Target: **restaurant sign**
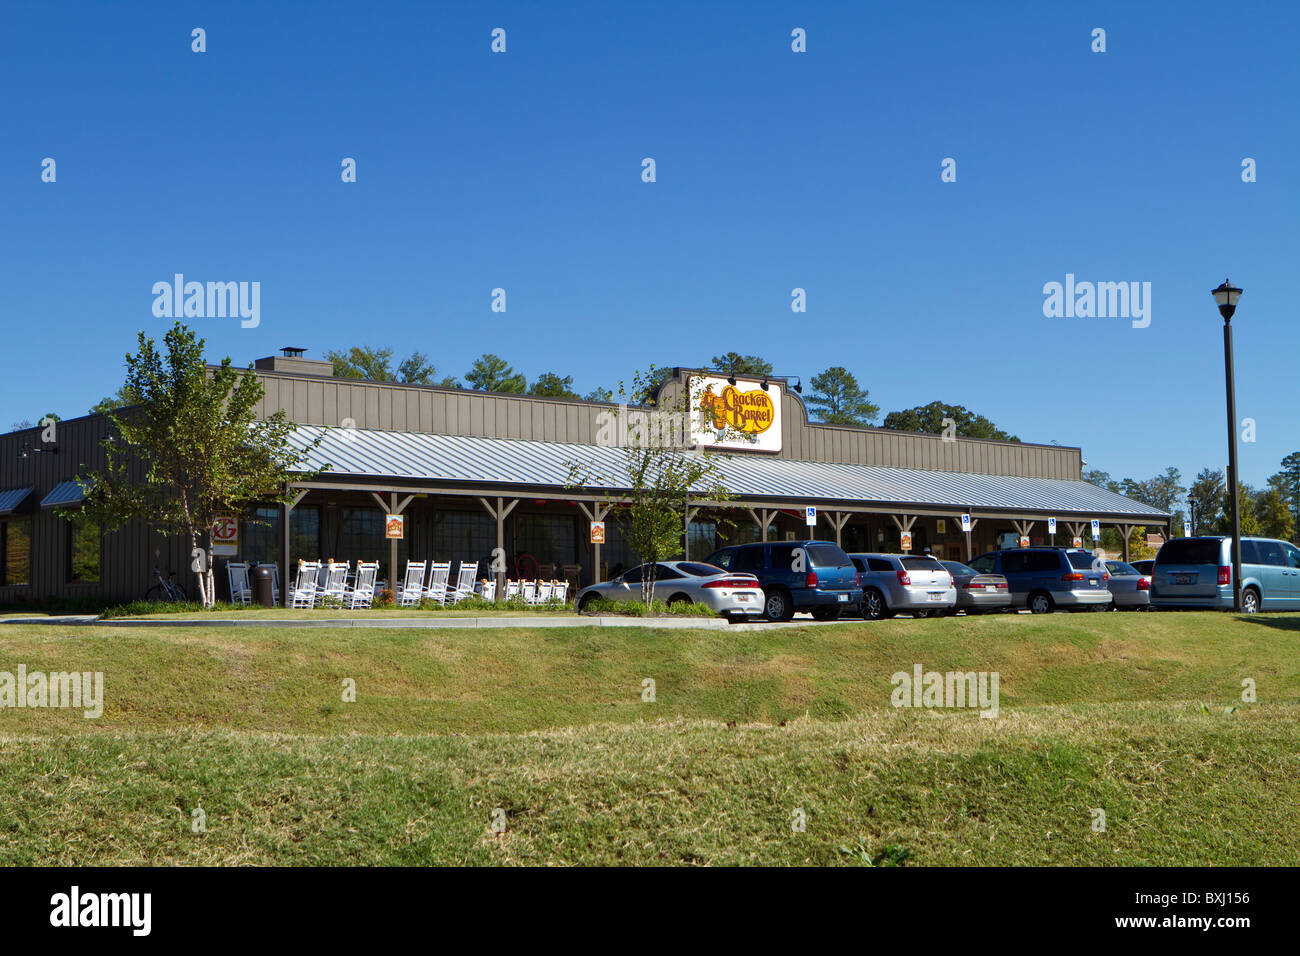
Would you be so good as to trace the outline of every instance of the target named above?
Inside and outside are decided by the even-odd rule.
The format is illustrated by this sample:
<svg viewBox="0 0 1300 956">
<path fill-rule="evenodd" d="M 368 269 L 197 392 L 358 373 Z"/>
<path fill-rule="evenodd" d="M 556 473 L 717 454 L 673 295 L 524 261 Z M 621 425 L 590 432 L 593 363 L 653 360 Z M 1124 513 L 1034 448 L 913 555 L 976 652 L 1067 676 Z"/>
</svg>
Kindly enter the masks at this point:
<svg viewBox="0 0 1300 956">
<path fill-rule="evenodd" d="M 779 452 L 782 446 L 781 425 L 781 385 L 771 381 L 764 390 L 760 381 L 737 379 L 734 385 L 725 377 L 693 376 L 689 379 L 691 419 L 691 436 L 694 443 L 707 448 L 769 452 Z"/>
</svg>

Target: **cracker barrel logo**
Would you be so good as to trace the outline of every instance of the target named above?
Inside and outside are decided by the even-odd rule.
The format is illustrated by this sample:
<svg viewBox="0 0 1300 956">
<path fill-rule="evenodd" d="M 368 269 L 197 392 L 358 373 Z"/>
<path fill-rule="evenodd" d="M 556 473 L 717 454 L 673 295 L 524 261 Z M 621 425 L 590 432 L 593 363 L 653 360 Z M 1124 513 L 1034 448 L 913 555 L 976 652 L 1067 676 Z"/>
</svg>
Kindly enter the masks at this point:
<svg viewBox="0 0 1300 956">
<path fill-rule="evenodd" d="M 712 386 L 706 388 L 701 398 L 700 409 L 705 425 L 719 431 L 730 428 L 745 434 L 760 434 L 770 428 L 775 419 L 775 409 L 772 400 L 765 391 L 758 389 L 743 392 L 731 385 L 726 385 L 719 394 L 714 394 Z"/>
</svg>

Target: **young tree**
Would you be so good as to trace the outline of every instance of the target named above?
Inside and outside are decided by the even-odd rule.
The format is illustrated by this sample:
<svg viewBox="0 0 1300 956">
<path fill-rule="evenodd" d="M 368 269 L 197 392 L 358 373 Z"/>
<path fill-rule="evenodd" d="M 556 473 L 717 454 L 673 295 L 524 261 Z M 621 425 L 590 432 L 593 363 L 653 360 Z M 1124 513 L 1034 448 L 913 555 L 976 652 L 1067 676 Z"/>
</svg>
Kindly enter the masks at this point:
<svg viewBox="0 0 1300 956">
<path fill-rule="evenodd" d="M 820 413 L 822 422 L 829 424 L 866 426 L 875 421 L 881 408 L 868 400 L 868 391 L 860 387 L 855 377 L 843 367 L 831 367 L 811 378 L 812 393 L 805 399 L 808 405 Z"/>
<path fill-rule="evenodd" d="M 266 420 L 255 415 L 264 390 L 256 374 L 236 370 L 227 356 L 217 368 L 209 368 L 203 357 L 204 342 L 178 321 L 164 338 L 165 354 L 159 354 L 152 339 L 139 332 L 138 353 L 126 356 L 128 391 L 139 398 L 138 406 L 108 413 L 116 432 L 103 442 L 107 465 L 102 471 L 88 470 L 77 477 L 88 490 L 80 513 L 110 532 L 132 518 L 141 518 L 159 532 L 184 535 L 196 560 L 199 594 L 206 607 L 215 603 L 211 529 L 218 517 L 243 514 L 256 503 L 290 501 L 289 481 L 311 477 L 302 467 L 308 455 L 290 446 L 287 438 L 294 427 L 282 409 Z M 62 517 L 77 518 L 77 509 L 59 510 Z"/>
<path fill-rule="evenodd" d="M 523 394 L 526 390 L 526 379 L 524 375 L 514 371 L 505 360 L 491 353 L 486 353 L 476 360 L 465 378 L 473 390 L 503 393 Z"/>
<path fill-rule="evenodd" d="M 572 376 L 566 376 L 562 378 L 555 372 L 547 372 L 541 374 L 528 390 L 529 395 L 573 399 L 579 399 L 578 394 L 572 390 L 573 380 Z"/>
<path fill-rule="evenodd" d="M 943 435 L 949 426 L 945 422 L 950 422 L 955 436 L 1014 442 L 1020 442 L 1018 438 L 999 429 L 988 419 L 961 406 L 948 405 L 937 401 L 926 405 L 889 413 L 883 421 L 883 428 L 905 431 Z"/>
<path fill-rule="evenodd" d="M 1257 535 L 1262 533 L 1256 511 L 1256 502 L 1257 492 L 1250 485 L 1239 481 L 1238 486 L 1240 531 L 1242 536 Z M 1231 518 L 1231 504 L 1228 491 L 1225 484 L 1221 491 L 1218 505 L 1219 513 L 1212 530 L 1207 529 L 1204 533 L 1232 535 Z M 1198 514 L 1198 528 L 1206 527 Z"/>
<path fill-rule="evenodd" d="M 1289 454 L 1281 461 L 1282 471 L 1275 477 L 1280 479 L 1280 485 L 1284 496 L 1290 506 L 1295 524 L 1300 528 L 1300 451 Z"/>
<path fill-rule="evenodd" d="M 680 447 L 671 437 L 690 434 L 684 426 L 664 428 L 648 420 L 648 416 L 683 416 L 685 405 L 677 401 L 648 411 L 633 410 L 615 425 L 627 431 L 620 439 L 620 464 L 616 467 L 602 468 L 587 462 L 570 462 L 569 487 L 594 488 L 602 492 L 629 546 L 650 568 L 650 573 L 641 575 L 641 596 L 648 609 L 653 600 L 656 579 L 655 564 L 682 553 L 686 509 L 690 499 L 719 502 L 731 497 L 724 484 L 720 462 L 725 457 L 702 449 Z M 643 394 L 651 377 L 637 372 L 629 389 L 620 384 L 620 401 L 626 403 L 630 395 Z"/>
</svg>

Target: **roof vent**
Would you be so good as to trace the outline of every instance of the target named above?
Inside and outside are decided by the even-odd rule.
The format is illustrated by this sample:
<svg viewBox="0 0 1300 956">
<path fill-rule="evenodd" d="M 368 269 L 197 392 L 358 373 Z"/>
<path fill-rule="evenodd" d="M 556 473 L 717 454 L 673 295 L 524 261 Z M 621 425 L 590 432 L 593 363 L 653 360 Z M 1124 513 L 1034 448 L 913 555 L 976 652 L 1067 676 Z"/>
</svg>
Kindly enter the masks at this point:
<svg viewBox="0 0 1300 956">
<path fill-rule="evenodd" d="M 290 358 L 302 358 L 306 350 L 307 349 L 296 347 L 282 347 L 281 352 L 282 356 Z"/>
</svg>

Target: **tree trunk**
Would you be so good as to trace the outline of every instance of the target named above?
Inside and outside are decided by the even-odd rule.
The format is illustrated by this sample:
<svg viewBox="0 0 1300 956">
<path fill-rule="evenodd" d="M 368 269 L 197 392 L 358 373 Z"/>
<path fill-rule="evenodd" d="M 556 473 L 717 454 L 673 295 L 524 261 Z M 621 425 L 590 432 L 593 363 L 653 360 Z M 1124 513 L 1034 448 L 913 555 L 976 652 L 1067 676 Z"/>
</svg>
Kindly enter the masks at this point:
<svg viewBox="0 0 1300 956">
<path fill-rule="evenodd" d="M 215 572 L 213 558 L 213 546 L 211 542 L 211 536 L 209 536 L 209 542 L 206 554 L 206 575 L 207 593 L 208 599 L 205 605 L 207 607 L 211 607 L 215 605 Z"/>
</svg>

